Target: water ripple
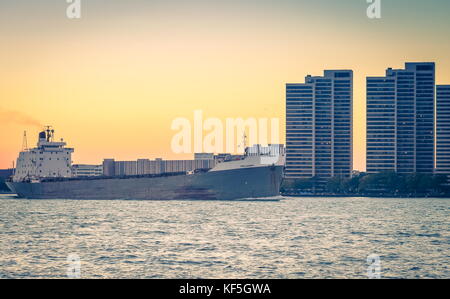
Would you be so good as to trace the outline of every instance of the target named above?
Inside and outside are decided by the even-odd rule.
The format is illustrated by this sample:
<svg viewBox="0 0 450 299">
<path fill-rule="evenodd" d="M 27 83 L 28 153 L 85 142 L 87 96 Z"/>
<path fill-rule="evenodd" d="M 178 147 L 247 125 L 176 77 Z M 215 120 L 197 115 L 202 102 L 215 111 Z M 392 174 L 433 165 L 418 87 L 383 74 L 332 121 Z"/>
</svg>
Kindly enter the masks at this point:
<svg viewBox="0 0 450 299">
<path fill-rule="evenodd" d="M 382 278 L 450 278 L 450 249 L 449 218 L 450 200 L 444 199 L 289 198 L 277 202 L 224 202 L 192 201 L 186 202 L 108 201 L 22 200 L 0 195 L 0 278 L 55 278 L 66 277 L 68 268 L 67 256 L 77 254 L 81 260 L 81 273 L 83 278 L 365 278 L 367 271 L 367 256 L 374 254 L 381 256 Z"/>
</svg>

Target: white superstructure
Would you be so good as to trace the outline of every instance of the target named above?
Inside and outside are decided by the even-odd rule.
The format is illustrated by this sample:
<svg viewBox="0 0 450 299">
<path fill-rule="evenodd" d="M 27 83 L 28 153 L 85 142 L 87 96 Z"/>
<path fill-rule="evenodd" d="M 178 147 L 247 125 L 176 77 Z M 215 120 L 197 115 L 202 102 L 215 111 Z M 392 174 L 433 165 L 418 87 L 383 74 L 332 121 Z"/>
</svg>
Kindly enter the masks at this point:
<svg viewBox="0 0 450 299">
<path fill-rule="evenodd" d="M 229 160 L 224 162 L 219 163 L 210 171 L 221 171 L 244 168 L 265 167 L 274 165 L 275 166 L 284 166 L 285 162 L 285 150 L 284 146 L 280 144 L 270 145 L 268 147 L 264 147 L 260 145 L 255 145 L 246 149 L 245 154 L 242 158 Z"/>
<path fill-rule="evenodd" d="M 37 180 L 41 178 L 72 177 L 72 171 L 71 167 L 72 161 L 71 156 L 74 150 L 73 148 L 66 148 L 66 143 L 62 140 L 59 142 L 53 142 L 54 130 L 50 127 L 46 127 L 45 130 L 39 133 L 39 139 L 36 148 L 26 149 L 20 153 L 17 160 L 15 173 L 12 181 L 17 182 Z"/>
</svg>

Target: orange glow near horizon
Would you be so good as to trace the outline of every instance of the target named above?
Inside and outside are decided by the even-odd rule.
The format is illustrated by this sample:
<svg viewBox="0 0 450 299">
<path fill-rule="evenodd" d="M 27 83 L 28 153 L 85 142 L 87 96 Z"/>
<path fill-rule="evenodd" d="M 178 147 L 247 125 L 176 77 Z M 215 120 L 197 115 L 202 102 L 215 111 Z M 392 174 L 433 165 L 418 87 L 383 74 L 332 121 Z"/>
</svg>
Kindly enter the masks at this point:
<svg viewBox="0 0 450 299">
<path fill-rule="evenodd" d="M 212 4 L 197 10 L 187 6 L 172 10 L 173 6 L 156 5 L 148 16 L 145 9 L 133 11 L 98 11 L 95 5 L 90 6 L 81 20 L 67 20 L 60 6 L 34 14 L 10 5 L 2 11 L 10 16 L 1 22 L 0 73 L 0 168 L 9 168 L 21 149 L 23 132 L 28 131 L 28 146 L 34 145 L 42 125 L 53 125 L 58 139 L 63 137 L 74 150 L 73 163 L 100 164 L 105 157 L 131 161 L 141 158 L 187 159 L 193 156 L 172 154 L 170 144 L 175 132 L 171 130 L 171 121 L 178 117 L 192 119 L 194 110 L 201 109 L 205 117 L 228 118 L 281 118 L 281 142 L 285 143 L 285 83 L 304 82 L 305 75 L 322 75 L 324 69 L 352 69 L 354 73 L 354 169 L 365 170 L 365 76 L 383 75 L 388 67 L 403 68 L 405 62 L 436 61 L 438 84 L 450 83 L 450 63 L 449 20 L 443 18 L 438 7 L 422 18 L 414 19 L 414 15 L 393 16 L 386 7 L 384 19 L 375 21 L 365 18 L 365 4 L 328 11 L 303 1 L 306 9 L 288 10 L 293 1 L 283 0 L 286 10 L 264 6 L 260 9 L 230 4 L 217 13 Z"/>
</svg>

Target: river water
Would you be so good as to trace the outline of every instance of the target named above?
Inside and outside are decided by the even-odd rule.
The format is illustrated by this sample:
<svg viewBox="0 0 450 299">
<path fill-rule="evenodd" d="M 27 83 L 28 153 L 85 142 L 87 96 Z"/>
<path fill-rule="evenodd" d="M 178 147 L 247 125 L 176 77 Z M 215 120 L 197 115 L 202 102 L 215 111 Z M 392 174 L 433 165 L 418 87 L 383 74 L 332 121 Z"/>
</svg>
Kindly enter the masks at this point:
<svg viewBox="0 0 450 299">
<path fill-rule="evenodd" d="M 379 273 L 382 278 L 450 278 L 450 199 L 346 198 L 283 198 L 279 201 L 261 202 L 254 201 L 224 202 L 204 201 L 85 201 L 63 200 L 21 200 L 8 195 L 0 195 L 0 278 L 64 278 L 68 275 L 84 278 L 366 278 L 374 260 L 368 260 L 368 256 L 379 256 Z"/>
</svg>

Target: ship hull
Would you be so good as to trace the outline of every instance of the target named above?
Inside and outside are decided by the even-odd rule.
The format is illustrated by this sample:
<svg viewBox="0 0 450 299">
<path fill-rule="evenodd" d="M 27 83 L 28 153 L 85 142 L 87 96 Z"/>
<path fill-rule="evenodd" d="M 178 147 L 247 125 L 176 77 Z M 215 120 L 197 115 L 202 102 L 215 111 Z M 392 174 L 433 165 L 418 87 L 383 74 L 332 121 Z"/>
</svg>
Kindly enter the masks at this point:
<svg viewBox="0 0 450 299">
<path fill-rule="evenodd" d="M 109 178 L 70 180 L 34 183 L 16 182 L 7 182 L 8 187 L 21 198 L 34 199 L 116 200 L 225 200 L 235 200 L 247 198 L 254 198 L 271 197 L 279 195 L 283 166 L 265 166 L 260 167 L 237 169 L 193 174 L 162 177 L 116 178 Z"/>
</svg>

